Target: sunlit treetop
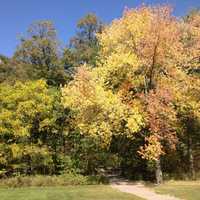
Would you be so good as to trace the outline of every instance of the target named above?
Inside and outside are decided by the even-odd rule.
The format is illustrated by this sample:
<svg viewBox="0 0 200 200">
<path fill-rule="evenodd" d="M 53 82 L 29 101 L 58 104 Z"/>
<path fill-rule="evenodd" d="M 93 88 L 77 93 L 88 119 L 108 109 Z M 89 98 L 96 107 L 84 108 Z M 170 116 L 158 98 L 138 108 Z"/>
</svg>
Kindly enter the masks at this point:
<svg viewBox="0 0 200 200">
<path fill-rule="evenodd" d="M 179 21 L 171 15 L 172 10 L 169 6 L 157 7 L 149 7 L 143 6 L 136 9 L 131 9 L 125 10 L 124 15 L 118 20 L 113 21 L 111 25 L 106 28 L 99 36 L 100 44 L 102 49 L 101 54 L 103 64 L 108 72 L 106 76 L 113 75 L 111 74 L 120 71 L 120 75 L 123 74 L 122 79 L 127 76 L 132 79 L 136 76 L 142 81 L 150 87 L 153 87 L 156 81 L 153 77 L 164 74 L 164 75 L 175 76 L 179 73 L 176 66 L 182 56 L 183 45 L 180 40 L 181 32 Z M 120 64 L 116 63 L 120 61 Z"/>
</svg>

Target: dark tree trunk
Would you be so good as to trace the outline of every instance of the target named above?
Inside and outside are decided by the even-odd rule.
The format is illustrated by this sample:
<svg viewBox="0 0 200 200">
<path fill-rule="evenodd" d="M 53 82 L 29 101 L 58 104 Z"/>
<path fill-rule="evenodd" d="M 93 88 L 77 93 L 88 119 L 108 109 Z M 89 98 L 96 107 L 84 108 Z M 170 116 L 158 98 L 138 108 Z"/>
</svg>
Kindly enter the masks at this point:
<svg viewBox="0 0 200 200">
<path fill-rule="evenodd" d="M 156 183 L 158 184 L 162 184 L 163 182 L 163 178 L 162 171 L 161 167 L 160 158 L 156 161 L 155 171 Z"/>
<path fill-rule="evenodd" d="M 195 173 L 194 164 L 194 160 L 192 146 L 192 139 L 189 135 L 188 138 L 188 150 L 189 164 L 189 171 L 190 177 L 193 181 L 195 178 Z"/>
</svg>

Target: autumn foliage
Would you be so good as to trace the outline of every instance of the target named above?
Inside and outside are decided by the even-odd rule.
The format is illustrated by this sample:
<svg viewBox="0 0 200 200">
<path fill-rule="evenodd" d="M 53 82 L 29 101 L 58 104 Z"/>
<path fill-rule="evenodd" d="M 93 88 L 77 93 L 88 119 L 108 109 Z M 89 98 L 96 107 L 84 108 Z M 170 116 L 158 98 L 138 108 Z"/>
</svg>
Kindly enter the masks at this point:
<svg viewBox="0 0 200 200">
<path fill-rule="evenodd" d="M 109 25 L 105 26 L 92 14 L 87 15 L 85 19 L 80 20 L 78 26 L 79 30 L 76 36 L 71 39 L 71 46 L 65 49 L 61 59 L 58 54 L 58 44 L 54 29 L 51 23 L 43 22 L 39 27 L 44 26 L 44 34 L 42 38 L 33 25 L 29 32 L 29 37 L 22 41 L 15 54 L 12 61 L 35 73 L 30 82 L 23 79 L 13 84 L 7 80 L 2 81 L 0 88 L 1 93 L 0 98 L 0 132 L 1 136 L 0 143 L 0 169 L 14 172 L 14 163 L 20 164 L 21 160 L 25 163 L 29 163 L 29 173 L 41 172 L 42 165 L 47 168 L 45 173 L 53 174 L 59 171 L 70 170 L 85 174 L 98 174 L 99 168 L 113 168 L 120 167 L 123 174 L 140 174 L 144 177 L 153 178 L 147 175 L 155 171 L 154 177 L 158 183 L 162 183 L 162 168 L 167 173 L 172 174 L 178 172 L 190 174 L 189 178 L 195 178 L 195 171 L 199 171 L 200 111 L 200 15 L 199 11 L 192 12 L 181 19 L 172 15 L 173 11 L 172 6 L 147 6 L 143 5 L 137 8 L 125 9 L 121 18 L 113 20 Z M 32 158 L 36 163 L 33 168 L 30 163 Z M 39 157 L 42 164 L 38 168 L 37 161 Z M 6 157 L 6 152 L 10 153 L 11 157 Z M 6 62 L 4 66 L 11 66 Z M 20 174 L 23 169 L 19 167 Z M 37 151 L 41 146 L 41 152 Z M 20 149 L 24 149 L 24 154 Z"/>
</svg>

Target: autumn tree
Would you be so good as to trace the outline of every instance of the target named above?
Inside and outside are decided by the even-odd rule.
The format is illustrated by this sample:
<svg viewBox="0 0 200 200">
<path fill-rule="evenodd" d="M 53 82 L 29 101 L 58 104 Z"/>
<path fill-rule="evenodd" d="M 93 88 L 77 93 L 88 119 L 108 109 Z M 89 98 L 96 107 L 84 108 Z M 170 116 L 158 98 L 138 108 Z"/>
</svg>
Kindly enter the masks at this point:
<svg viewBox="0 0 200 200">
<path fill-rule="evenodd" d="M 2 174 L 11 175 L 15 173 L 30 174 L 38 173 L 45 174 L 50 174 L 55 173 L 55 158 L 56 154 L 55 150 L 63 146 L 63 144 L 59 144 L 58 138 L 62 139 L 62 127 L 59 122 L 62 115 L 62 109 L 59 109 L 59 99 L 56 93 L 48 89 L 47 85 L 44 81 L 40 80 L 35 82 L 30 81 L 25 83 L 17 82 L 13 85 L 9 85 L 5 83 L 0 84 L 0 99 L 1 103 L 0 108 L 0 146 L 1 150 L 0 159 L 0 169 Z M 58 109 L 60 113 L 58 114 Z"/>
<path fill-rule="evenodd" d="M 62 100 L 64 107 L 70 109 L 73 117 L 71 123 L 74 127 L 75 130 L 85 137 L 91 138 L 95 141 L 97 141 L 98 146 L 102 149 L 109 149 L 110 144 L 113 136 L 116 135 L 125 135 L 125 136 L 133 139 L 135 137 L 135 133 L 140 130 L 143 125 L 143 119 L 137 107 L 130 107 L 123 103 L 118 95 L 113 93 L 111 90 L 107 90 L 102 84 L 101 86 L 101 80 L 98 80 L 98 72 L 94 69 L 90 69 L 86 67 L 80 67 L 73 81 L 69 83 L 70 84 L 62 89 L 62 94 L 63 98 Z"/>
<path fill-rule="evenodd" d="M 195 179 L 196 178 L 195 173 L 195 167 L 198 163 L 197 156 L 198 158 L 199 144 L 199 139 L 200 117 L 200 94 L 199 96 L 200 88 L 200 82 L 199 78 L 194 75 L 190 75 L 189 78 L 182 83 L 176 92 L 176 109 L 177 115 L 179 119 L 180 128 L 181 132 L 180 137 L 180 143 L 184 148 L 183 147 L 183 151 L 187 156 L 185 161 L 187 168 L 187 172 L 189 172 L 188 174 L 191 179 Z"/>
<path fill-rule="evenodd" d="M 162 183 L 162 177 L 161 160 L 160 158 L 168 152 L 176 150 L 176 145 L 178 141 L 177 132 L 176 134 L 178 119 L 177 121 L 176 112 L 172 103 L 173 101 L 173 97 L 171 93 L 168 89 L 161 88 L 157 88 L 155 91 L 153 90 L 150 91 L 147 97 L 144 98 L 144 104 L 146 104 L 147 120 L 147 127 L 150 134 L 145 137 L 145 145 L 140 147 L 140 149 L 138 152 L 142 157 L 142 158 L 150 161 L 155 163 L 157 183 Z"/>
<path fill-rule="evenodd" d="M 181 40 L 182 34 L 181 22 L 170 14 L 172 10 L 169 6 L 163 6 L 151 7 L 143 6 L 138 8 L 125 10 L 124 15 L 119 20 L 114 20 L 110 26 L 106 27 L 102 34 L 98 36 L 101 48 L 100 59 L 101 63 L 98 69 L 101 73 L 101 79 L 105 86 L 121 96 L 127 104 L 132 105 L 133 102 L 138 101 L 144 106 L 144 112 L 146 120 L 146 127 L 147 131 L 145 139 L 147 143 L 143 148 L 142 154 L 145 159 L 155 161 L 156 177 L 158 183 L 162 182 L 160 159 L 166 150 L 165 146 L 173 150 L 177 142 L 175 121 L 177 121 L 175 112 L 174 101 L 174 89 L 181 82 L 187 79 L 187 75 L 181 67 L 183 63 L 184 53 L 184 46 Z M 167 140 L 168 145 L 165 144 Z"/>
<path fill-rule="evenodd" d="M 183 53 L 179 65 L 181 68 L 187 75 L 179 85 L 176 91 L 177 106 L 177 110 L 181 125 L 182 125 L 182 138 L 181 142 L 187 147 L 188 163 L 189 168 L 188 169 L 190 178 L 195 179 L 195 156 L 198 151 L 199 147 L 198 141 L 200 116 L 199 113 L 199 106 L 200 98 L 199 94 L 200 88 L 199 76 L 200 64 L 200 59 L 199 55 L 200 51 L 199 49 L 200 45 L 200 13 L 198 9 L 196 10 L 192 10 L 189 14 L 184 17 L 184 22 L 181 24 L 182 34 L 180 38 L 183 46 Z"/>
<path fill-rule="evenodd" d="M 55 28 L 51 21 L 40 21 L 32 24 L 29 28 L 26 36 L 21 38 L 20 43 L 13 57 L 9 58 L 0 55 L 0 176 L 20 174 L 59 174 L 66 170 L 81 173 L 86 175 L 98 173 L 98 168 L 112 165 L 121 167 L 125 176 L 127 170 L 137 177 L 145 173 L 148 178 L 154 177 L 159 185 L 163 180 L 163 169 L 168 173 L 176 172 L 184 168 L 184 174 L 188 173 L 190 178 L 195 179 L 196 170 L 199 162 L 200 140 L 200 20 L 199 10 L 193 10 L 183 18 L 174 17 L 170 6 L 143 6 L 137 8 L 125 10 L 121 18 L 112 21 L 110 25 L 104 26 L 95 14 L 90 13 L 80 20 L 77 25 L 77 33 L 70 41 L 69 46 L 61 51 Z M 170 162 L 181 163 L 181 166 L 171 167 Z M 166 168 L 172 168 L 167 172 Z"/>
</svg>

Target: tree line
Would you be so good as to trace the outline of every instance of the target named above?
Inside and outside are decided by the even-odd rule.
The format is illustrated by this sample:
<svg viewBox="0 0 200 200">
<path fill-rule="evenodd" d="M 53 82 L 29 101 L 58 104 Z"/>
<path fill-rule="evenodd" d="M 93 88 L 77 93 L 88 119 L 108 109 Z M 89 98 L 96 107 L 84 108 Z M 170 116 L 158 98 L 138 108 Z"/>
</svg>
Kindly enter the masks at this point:
<svg viewBox="0 0 200 200">
<path fill-rule="evenodd" d="M 53 22 L 47 21 L 39 21 L 31 24 L 26 33 L 21 39 L 12 58 L 0 55 L 0 177 L 6 177 L 20 175 L 32 175 L 39 174 L 50 175 L 71 172 L 86 174 L 99 174 L 101 169 L 115 169 L 120 168 L 123 175 L 136 179 L 155 180 L 160 184 L 164 178 L 196 178 L 200 167 L 200 40 L 200 13 L 198 9 L 192 11 L 181 19 L 172 15 L 172 10 L 170 6 L 142 6 L 132 9 L 125 9 L 121 18 L 114 20 L 109 24 L 104 24 L 96 15 L 91 13 L 79 20 L 76 34 L 65 47 L 59 42 Z"/>
</svg>

